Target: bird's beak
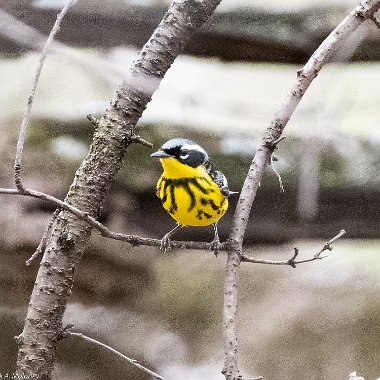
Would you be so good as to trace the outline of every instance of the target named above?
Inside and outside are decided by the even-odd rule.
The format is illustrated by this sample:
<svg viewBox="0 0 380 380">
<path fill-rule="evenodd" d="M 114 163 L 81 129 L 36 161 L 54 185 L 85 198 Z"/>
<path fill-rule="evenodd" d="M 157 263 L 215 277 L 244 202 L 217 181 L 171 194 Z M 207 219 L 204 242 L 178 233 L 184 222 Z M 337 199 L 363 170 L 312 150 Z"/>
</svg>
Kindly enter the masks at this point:
<svg viewBox="0 0 380 380">
<path fill-rule="evenodd" d="M 155 152 L 150 155 L 151 157 L 162 158 L 166 158 L 171 157 L 171 156 L 162 150 L 159 150 Z"/>
</svg>

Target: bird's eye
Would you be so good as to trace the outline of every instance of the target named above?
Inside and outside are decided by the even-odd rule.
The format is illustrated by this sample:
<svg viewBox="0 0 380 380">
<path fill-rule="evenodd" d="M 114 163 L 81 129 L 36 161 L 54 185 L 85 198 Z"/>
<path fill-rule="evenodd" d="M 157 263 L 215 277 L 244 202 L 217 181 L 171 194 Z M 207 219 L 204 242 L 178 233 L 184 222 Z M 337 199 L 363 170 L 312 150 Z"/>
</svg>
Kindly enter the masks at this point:
<svg viewBox="0 0 380 380">
<path fill-rule="evenodd" d="M 183 159 L 187 159 L 189 157 L 189 153 L 188 150 L 184 149 L 186 150 L 181 150 L 180 154 L 180 158 Z"/>
</svg>

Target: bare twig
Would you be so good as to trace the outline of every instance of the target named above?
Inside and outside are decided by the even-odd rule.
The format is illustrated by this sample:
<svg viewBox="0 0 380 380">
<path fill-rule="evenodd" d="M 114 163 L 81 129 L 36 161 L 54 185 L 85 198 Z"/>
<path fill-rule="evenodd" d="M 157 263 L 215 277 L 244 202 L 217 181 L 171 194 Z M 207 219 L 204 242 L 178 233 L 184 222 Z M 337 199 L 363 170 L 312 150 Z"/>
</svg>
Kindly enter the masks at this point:
<svg viewBox="0 0 380 380">
<path fill-rule="evenodd" d="M 132 142 L 138 143 L 142 145 L 146 146 L 152 149 L 153 148 L 153 144 L 142 138 L 141 136 L 137 135 L 132 135 L 131 138 Z"/>
<path fill-rule="evenodd" d="M 278 144 L 285 139 L 286 139 L 286 136 L 280 136 L 278 139 L 272 142 L 271 143 L 271 144 L 273 148 L 277 148 Z"/>
<path fill-rule="evenodd" d="M 71 64 L 91 70 L 92 74 L 99 76 L 100 79 L 105 79 L 113 84 L 116 81 L 123 80 L 127 74 L 127 67 L 121 67 L 104 60 L 102 58 L 88 54 L 75 48 L 54 40 L 50 46 L 49 50 L 49 54 L 53 53 L 66 60 Z M 0 9 L 0 34 L 4 35 L 8 38 L 20 44 L 37 51 L 42 52 L 48 36 L 41 33 L 36 29 L 27 24 L 8 13 L 4 9 Z"/>
<path fill-rule="evenodd" d="M 68 0 L 66 4 L 58 15 L 55 23 L 51 31 L 43 49 L 36 71 L 32 86 L 24 113 L 23 118 L 20 129 L 19 134 L 16 150 L 16 154 L 14 166 L 14 176 L 16 188 L 20 191 L 24 191 L 24 187 L 21 180 L 21 165 L 24 146 L 25 142 L 26 132 L 29 122 L 32 107 L 35 93 L 43 66 L 49 50 L 51 44 L 56 34 L 58 33 L 62 19 L 63 19 L 70 7 L 76 0 Z"/>
<path fill-rule="evenodd" d="M 110 238 L 115 240 L 124 241 L 130 243 L 131 245 L 138 246 L 140 245 L 161 247 L 161 239 L 146 238 L 133 235 L 129 235 L 121 233 L 113 232 L 109 230 L 103 225 L 101 223 L 97 222 L 98 229 L 103 237 Z M 207 250 L 211 250 L 211 244 L 207 242 L 185 241 L 171 241 L 171 247 L 174 248 L 184 249 Z M 223 242 L 225 243 L 220 243 L 219 247 L 218 247 L 220 251 L 227 250 L 228 242 Z"/>
<path fill-rule="evenodd" d="M 6 194 L 28 196 L 47 201 L 52 203 L 58 207 L 51 220 L 36 251 L 26 263 L 29 266 L 38 254 L 44 251 L 46 240 L 52 225 L 60 210 L 61 209 L 71 212 L 78 217 L 84 220 L 98 230 L 103 237 L 110 238 L 115 240 L 124 241 L 136 246 L 140 245 L 153 246 L 160 246 L 161 242 L 159 239 L 146 238 L 134 235 L 130 235 L 111 231 L 108 228 L 86 213 L 50 195 L 40 192 L 28 189 L 24 189 L 22 193 L 15 189 L 8 189 L 0 188 L 0 194 Z M 295 266 L 297 264 L 308 262 L 323 258 L 319 256 L 326 250 L 332 250 L 331 244 L 345 234 L 345 230 L 341 230 L 340 233 L 326 243 L 318 253 L 312 258 L 299 261 L 294 261 L 298 254 L 298 250 L 296 247 L 294 256 L 289 261 L 279 261 L 250 258 L 242 254 L 241 257 L 243 262 L 248 262 L 260 264 L 281 265 L 288 265 Z M 210 243 L 189 241 L 171 241 L 173 248 L 185 249 L 210 250 Z M 220 243 L 219 250 L 225 250 L 229 249 L 229 242 Z"/>
<path fill-rule="evenodd" d="M 28 266 L 41 254 L 45 251 L 46 245 L 47 240 L 53 224 L 61 209 L 57 209 L 54 213 L 44 233 L 39 245 L 36 250 L 30 258 L 26 261 L 26 265 Z"/>
<path fill-rule="evenodd" d="M 285 192 L 281 175 L 280 175 L 275 166 L 274 162 L 275 160 L 273 154 L 271 156 L 271 165 L 272 169 L 276 175 L 278 179 L 281 192 Z"/>
<path fill-rule="evenodd" d="M 84 212 L 75 207 L 48 194 L 41 192 L 29 189 L 22 188 L 23 190 L 14 189 L 0 188 L 0 194 L 18 195 L 27 196 L 39 199 L 50 202 L 57 207 L 70 212 L 80 218 L 86 221 L 91 225 L 96 228 L 100 230 L 104 227 L 106 229 L 101 223 L 97 221 L 93 218 L 86 212 Z"/>
<path fill-rule="evenodd" d="M 241 256 L 241 260 L 244 262 L 257 263 L 257 264 L 280 265 L 289 265 L 296 269 L 296 264 L 306 263 L 325 258 L 326 256 L 321 256 L 322 253 L 327 250 L 331 251 L 333 248 L 332 243 L 346 234 L 346 230 L 341 230 L 337 235 L 327 242 L 325 244 L 314 256 L 308 259 L 300 260 L 296 260 L 299 253 L 299 251 L 297 247 L 294 248 L 294 253 L 292 257 L 288 260 L 282 260 L 284 261 L 277 260 L 273 260 L 257 259 L 248 257 L 244 255 Z"/>
<path fill-rule="evenodd" d="M 99 122 L 99 120 L 92 115 L 90 114 L 88 114 L 87 117 L 88 120 L 92 123 L 95 128 L 98 126 Z"/>
<path fill-rule="evenodd" d="M 380 29 L 380 21 L 376 16 L 375 14 L 371 17 L 370 18 L 374 23 L 377 27 L 378 28 Z"/>
<path fill-rule="evenodd" d="M 152 371 L 144 366 L 140 364 L 134 359 L 132 359 L 126 356 L 115 349 L 97 340 L 85 335 L 81 333 L 73 332 L 69 331 L 65 331 L 64 334 L 65 337 L 75 337 L 80 339 L 91 343 L 106 349 L 129 363 L 147 373 L 152 376 L 156 379 L 162 380 L 166 380 L 163 377 Z"/>
<path fill-rule="evenodd" d="M 239 268 L 242 257 L 242 251 L 243 241 L 251 209 L 265 168 L 270 161 L 276 143 L 280 139 L 284 129 L 309 86 L 332 55 L 340 46 L 344 40 L 366 20 L 373 17 L 380 7 L 380 0 L 365 0 L 360 3 L 330 34 L 321 44 L 302 69 L 297 71 L 297 78 L 287 97 L 275 115 L 270 126 L 266 130 L 263 144 L 258 150 L 255 155 L 242 188 L 235 212 L 230 235 L 230 246 L 227 259 L 224 292 L 224 299 L 223 318 L 225 358 L 223 372 L 227 380 L 235 380 L 240 377 L 238 364 L 237 323 L 236 319 L 238 291 Z"/>
<path fill-rule="evenodd" d="M 343 228 L 337 235 L 330 240 L 326 242 L 324 246 L 322 248 L 315 256 L 318 257 L 326 250 L 327 250 L 331 251 L 332 249 L 331 244 L 346 234 L 346 232 Z"/>
<path fill-rule="evenodd" d="M 90 225 L 98 230 L 103 237 L 126 242 L 136 246 L 142 245 L 159 247 L 161 244 L 161 240 L 157 239 L 140 237 L 140 236 L 124 234 L 111 231 L 105 226 L 92 217 L 86 212 L 84 212 L 75 207 L 52 196 L 44 193 L 29 189 L 24 189 L 21 193 L 19 190 L 15 189 L 0 188 L 0 194 L 18 195 L 27 196 L 47 201 L 53 204 L 58 208 L 70 212 L 79 218 L 86 221 Z M 190 241 L 170 241 L 173 248 L 202 250 L 210 250 L 211 243 Z M 224 242 L 219 244 L 219 251 L 227 250 L 228 242 Z M 27 265 L 34 255 L 40 253 L 42 240 L 35 254 L 28 260 Z"/>
</svg>

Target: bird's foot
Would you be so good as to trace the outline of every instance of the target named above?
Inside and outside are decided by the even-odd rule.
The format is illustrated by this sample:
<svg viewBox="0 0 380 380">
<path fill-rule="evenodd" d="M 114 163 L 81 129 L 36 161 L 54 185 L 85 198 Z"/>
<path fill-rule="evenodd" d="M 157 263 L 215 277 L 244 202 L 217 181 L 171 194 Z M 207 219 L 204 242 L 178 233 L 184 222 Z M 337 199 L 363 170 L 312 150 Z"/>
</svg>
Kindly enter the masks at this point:
<svg viewBox="0 0 380 380">
<path fill-rule="evenodd" d="M 170 238 L 175 232 L 183 227 L 183 226 L 178 223 L 177 224 L 175 228 L 174 228 L 165 235 L 164 236 L 161 240 L 160 248 L 162 252 L 162 253 L 166 253 L 170 251 L 171 249 L 171 243 Z"/>
<path fill-rule="evenodd" d="M 170 234 L 166 234 L 161 240 L 160 249 L 163 254 L 168 253 L 171 249 Z"/>
<path fill-rule="evenodd" d="M 209 249 L 214 252 L 214 253 L 217 258 L 218 252 L 219 254 L 219 250 L 220 242 L 219 237 L 215 237 L 211 243 L 210 242 L 210 247 Z"/>
</svg>

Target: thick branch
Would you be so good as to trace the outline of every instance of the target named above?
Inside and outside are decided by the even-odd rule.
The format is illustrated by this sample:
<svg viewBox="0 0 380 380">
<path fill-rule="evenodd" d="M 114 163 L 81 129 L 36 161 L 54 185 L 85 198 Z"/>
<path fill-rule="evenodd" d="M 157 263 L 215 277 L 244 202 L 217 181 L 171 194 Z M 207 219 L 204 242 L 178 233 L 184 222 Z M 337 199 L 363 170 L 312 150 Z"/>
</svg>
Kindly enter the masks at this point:
<svg viewBox="0 0 380 380">
<path fill-rule="evenodd" d="M 236 322 L 239 268 L 242 257 L 242 244 L 252 205 L 265 168 L 268 163 L 287 123 L 311 83 L 318 74 L 322 67 L 347 37 L 360 25 L 367 19 L 371 19 L 380 7 L 380 0 L 365 0 L 350 13 L 330 34 L 322 43 L 302 69 L 297 72 L 297 79 L 285 100 L 275 115 L 271 124 L 266 130 L 263 143 L 255 155 L 242 188 L 232 224 L 230 236 L 230 247 L 227 260 L 224 295 L 224 338 L 225 356 L 224 373 L 227 380 L 235 380 L 239 379 L 238 358 L 237 332 Z"/>
<path fill-rule="evenodd" d="M 96 127 L 93 140 L 89 153 L 77 171 L 72 185 L 65 199 L 66 203 L 94 218 L 98 215 L 111 185 L 122 163 L 125 150 L 136 138 L 135 125 L 160 82 L 178 54 L 182 52 L 186 44 L 198 28 L 203 25 L 214 11 L 220 0 L 182 0 L 173 2 L 167 13 L 151 38 L 141 51 L 137 60 L 132 64 L 128 78 L 119 88 L 113 100 Z M 62 319 L 74 280 L 74 274 L 81 260 L 82 254 L 90 236 L 92 227 L 83 219 L 68 211 L 61 211 L 54 222 L 33 290 L 23 331 L 18 339 L 19 351 L 17 368 L 19 372 L 44 380 L 51 379 L 52 370 L 59 332 L 62 328 Z"/>
</svg>

